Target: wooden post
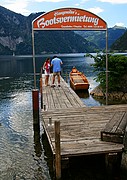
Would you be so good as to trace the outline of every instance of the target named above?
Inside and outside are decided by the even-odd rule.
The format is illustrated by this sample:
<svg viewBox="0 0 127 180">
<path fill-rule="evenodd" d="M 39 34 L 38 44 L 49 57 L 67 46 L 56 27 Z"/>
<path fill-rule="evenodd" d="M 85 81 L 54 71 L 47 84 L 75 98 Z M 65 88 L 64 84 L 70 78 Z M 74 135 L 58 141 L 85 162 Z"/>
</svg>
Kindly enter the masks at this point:
<svg viewBox="0 0 127 180">
<path fill-rule="evenodd" d="M 40 123 L 39 120 L 39 90 L 35 89 L 32 91 L 33 108 L 33 123 L 35 124 L 39 124 Z"/>
<path fill-rule="evenodd" d="M 41 100 L 41 109 L 43 109 L 43 92 L 42 81 L 42 77 L 40 77 L 40 88 Z"/>
<path fill-rule="evenodd" d="M 66 83 L 68 83 L 68 75 L 66 70 Z"/>
<path fill-rule="evenodd" d="M 56 175 L 56 179 L 59 180 L 61 179 L 61 156 L 60 141 L 60 121 L 55 121 L 55 163 Z"/>
<path fill-rule="evenodd" d="M 44 107 L 44 111 L 46 111 L 46 105 L 44 105 L 43 109 Z"/>
<path fill-rule="evenodd" d="M 49 124 L 51 127 L 52 123 L 52 117 L 49 117 Z"/>
<path fill-rule="evenodd" d="M 122 156 L 122 152 L 117 152 L 119 153 L 110 153 L 105 155 L 105 160 L 107 172 L 108 176 L 109 176 L 108 179 L 112 177 L 117 177 L 119 179 L 118 177 L 119 175 L 121 163 Z"/>
<path fill-rule="evenodd" d="M 43 83 L 42 76 L 42 72 L 43 72 L 41 67 L 40 76 L 40 87 L 41 99 L 41 109 L 43 109 L 43 84 L 42 81 Z"/>
<path fill-rule="evenodd" d="M 40 136 L 40 124 L 33 124 L 34 136 L 34 149 L 37 157 L 41 157 L 42 153 L 42 146 L 40 140 L 41 139 Z"/>
<path fill-rule="evenodd" d="M 124 147 L 124 151 L 127 152 L 127 127 L 126 125 L 124 136 L 123 141 Z"/>
</svg>

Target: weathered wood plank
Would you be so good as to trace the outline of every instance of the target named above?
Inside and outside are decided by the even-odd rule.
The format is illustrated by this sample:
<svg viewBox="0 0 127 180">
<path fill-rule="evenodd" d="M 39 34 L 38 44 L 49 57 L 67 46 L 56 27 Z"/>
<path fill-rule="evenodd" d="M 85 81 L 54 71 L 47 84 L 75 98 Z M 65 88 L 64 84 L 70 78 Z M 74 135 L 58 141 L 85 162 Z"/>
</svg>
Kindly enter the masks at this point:
<svg viewBox="0 0 127 180">
<path fill-rule="evenodd" d="M 46 90 L 47 94 L 46 92 L 47 100 L 47 109 L 55 108 L 53 95 L 52 94 L 50 89 L 52 89 L 48 86 L 47 85 Z"/>
<path fill-rule="evenodd" d="M 125 133 L 125 129 L 127 125 L 127 113 L 126 111 L 123 115 L 122 119 L 117 130 L 118 133 L 124 134 Z"/>
<path fill-rule="evenodd" d="M 119 110 L 117 113 L 116 111 L 113 117 L 112 117 L 106 125 L 104 129 L 102 130 L 101 135 L 101 139 L 104 141 L 108 141 L 112 142 L 123 143 L 123 141 L 125 130 L 127 123 L 127 112 L 123 111 L 120 112 Z"/>
<path fill-rule="evenodd" d="M 44 100 L 43 104 L 45 104 L 48 109 L 67 108 L 76 107 L 83 107 L 85 106 L 78 96 L 79 95 L 76 95 L 70 87 L 66 85 L 66 84 L 62 78 L 61 76 L 61 87 L 56 86 L 55 88 L 51 88 L 51 86 L 45 86 L 44 83 L 44 76 L 43 78 L 43 102 Z M 49 80 L 50 80 L 49 84 L 51 84 L 52 76 L 51 74 Z"/>
<path fill-rule="evenodd" d="M 61 158 L 73 156 L 86 155 L 105 153 L 116 152 L 122 152 L 123 148 L 123 144 L 102 141 L 100 135 L 107 123 L 113 119 L 112 126 L 119 126 L 121 128 L 125 127 L 126 123 L 125 124 L 127 105 L 116 105 L 96 107 L 86 107 L 81 100 L 77 95 L 61 77 L 61 87 L 57 87 L 53 88 L 44 86 L 43 93 L 45 104 L 47 104 L 47 111 L 42 111 L 42 120 L 43 126 L 49 141 L 53 154 L 55 154 L 55 141 L 54 122 L 60 120 L 60 129 L 61 151 Z M 110 126 L 110 133 L 114 129 Z M 51 118 L 52 124 L 49 123 L 49 118 Z M 120 120 L 122 115 L 124 122 Z M 115 131 L 119 129 L 115 127 Z M 116 118 L 118 120 L 116 123 Z"/>
<path fill-rule="evenodd" d="M 114 113 L 119 111 L 122 112 L 120 111 L 124 112 L 127 111 L 127 104 L 126 104 L 122 106 L 120 105 L 121 106 L 117 105 L 104 106 L 92 107 L 84 107 L 86 108 L 82 107 L 78 108 L 78 113 L 81 112 L 87 113 L 86 114 L 91 112 L 94 113 L 92 112 L 105 113 L 111 113 L 115 112 Z M 63 110 L 64 109 L 64 111 L 64 112 L 69 113 L 73 114 L 71 113 L 74 113 L 75 115 L 77 108 L 75 107 L 71 107 L 73 108 L 65 108 L 67 109 L 63 108 L 61 109 L 49 109 L 47 114 L 53 114 L 51 113 L 56 114 L 58 114 L 63 113 Z"/>
</svg>

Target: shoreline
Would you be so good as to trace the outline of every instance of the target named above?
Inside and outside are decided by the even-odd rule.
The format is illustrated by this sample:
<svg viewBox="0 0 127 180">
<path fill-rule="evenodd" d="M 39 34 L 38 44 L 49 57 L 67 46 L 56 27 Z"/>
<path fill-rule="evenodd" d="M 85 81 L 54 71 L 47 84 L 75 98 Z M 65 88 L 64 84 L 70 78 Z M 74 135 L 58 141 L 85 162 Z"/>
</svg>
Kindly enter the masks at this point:
<svg viewBox="0 0 127 180">
<path fill-rule="evenodd" d="M 119 100 L 126 101 L 127 103 L 127 92 L 124 92 L 120 91 L 122 92 L 112 91 L 114 92 L 109 92 L 108 95 L 109 100 Z M 90 93 L 91 96 L 92 94 L 92 96 L 97 98 L 104 99 L 106 98 L 106 94 L 105 91 L 104 93 L 102 89 L 99 85 L 93 89 Z"/>
</svg>

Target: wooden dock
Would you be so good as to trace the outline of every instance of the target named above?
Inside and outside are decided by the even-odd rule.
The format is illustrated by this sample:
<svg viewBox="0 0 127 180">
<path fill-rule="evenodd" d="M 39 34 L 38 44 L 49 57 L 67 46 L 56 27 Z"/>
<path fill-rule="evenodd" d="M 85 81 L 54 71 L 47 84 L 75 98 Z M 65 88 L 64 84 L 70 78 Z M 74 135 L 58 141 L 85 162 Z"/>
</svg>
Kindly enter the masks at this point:
<svg viewBox="0 0 127 180">
<path fill-rule="evenodd" d="M 56 150 L 55 149 L 55 138 L 54 121 L 60 121 L 60 151 L 61 159 L 68 158 L 73 156 L 90 155 L 97 154 L 122 153 L 123 149 L 123 144 L 103 141 L 101 139 L 101 133 L 104 129 L 107 123 L 115 116 L 119 116 L 123 113 L 127 111 L 127 105 L 112 105 L 108 106 L 90 107 L 86 107 L 79 97 L 77 95 L 61 77 L 61 87 L 57 87 L 53 88 L 49 86 L 44 86 L 44 77 L 42 78 L 42 82 L 43 80 L 41 93 L 42 93 L 43 104 L 42 115 L 42 123 L 50 145 L 53 154 L 55 155 Z"/>
</svg>

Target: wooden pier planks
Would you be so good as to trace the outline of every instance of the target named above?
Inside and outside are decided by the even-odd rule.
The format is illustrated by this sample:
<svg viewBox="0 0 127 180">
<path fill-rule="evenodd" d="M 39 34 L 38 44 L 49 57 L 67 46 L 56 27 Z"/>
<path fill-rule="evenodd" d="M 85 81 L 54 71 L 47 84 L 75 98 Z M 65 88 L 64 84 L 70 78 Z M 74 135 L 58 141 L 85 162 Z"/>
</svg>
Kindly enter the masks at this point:
<svg viewBox="0 0 127 180">
<path fill-rule="evenodd" d="M 61 87 L 52 88 L 49 86 L 47 87 L 43 86 L 43 103 L 47 106 L 46 111 L 42 110 L 42 120 L 45 132 L 46 132 L 53 154 L 55 154 L 55 139 L 54 126 L 54 122 L 60 120 L 60 128 L 61 150 L 61 156 L 62 158 L 66 157 L 75 156 L 95 154 L 105 153 L 118 152 L 122 152 L 124 146 L 121 144 L 109 142 L 105 142 L 101 140 L 101 132 L 105 127 L 108 122 L 115 116 L 118 111 L 122 114 L 127 110 L 127 105 L 118 105 L 95 107 L 86 107 L 81 100 L 61 77 Z"/>
<path fill-rule="evenodd" d="M 122 151 L 123 145 L 121 144 L 112 143 L 101 141 L 101 138 L 100 133 L 108 122 L 114 115 L 114 112 L 110 112 L 107 116 L 107 110 L 105 113 L 105 109 L 98 111 L 98 107 L 97 109 L 93 108 L 87 109 L 89 108 L 80 108 L 78 109 L 64 110 L 62 114 L 62 110 L 57 110 L 53 112 L 52 111 L 46 112 L 42 112 L 44 126 L 46 132 L 50 138 L 50 143 L 52 144 L 54 153 L 55 155 L 54 146 L 55 141 L 54 136 L 54 123 L 56 120 L 60 120 L 61 143 L 61 157 L 78 156 L 83 155 L 98 154 L 103 153 L 118 152 Z M 49 122 L 49 117 L 52 117 L 52 124 L 50 127 Z"/>
<path fill-rule="evenodd" d="M 84 103 L 83 103 L 77 95 L 73 91 L 69 86 L 69 84 L 68 86 L 62 78 L 61 79 L 61 87 L 58 87 L 56 83 L 56 87 L 52 88 L 51 87 L 51 86 L 44 86 L 44 77 L 43 79 L 43 83 L 42 87 L 44 88 L 42 88 L 43 94 L 43 104 L 46 105 L 46 109 L 61 109 L 65 108 L 80 107 L 85 107 Z M 51 76 L 50 79 L 50 85 L 51 85 L 51 81 L 52 75 L 49 76 Z"/>
<path fill-rule="evenodd" d="M 107 141 L 119 143 L 123 143 L 123 140 L 124 136 L 127 123 L 127 112 L 126 110 L 124 111 L 117 111 L 114 115 L 106 125 L 104 129 L 102 130 L 101 134 L 101 138 L 103 141 Z"/>
</svg>

